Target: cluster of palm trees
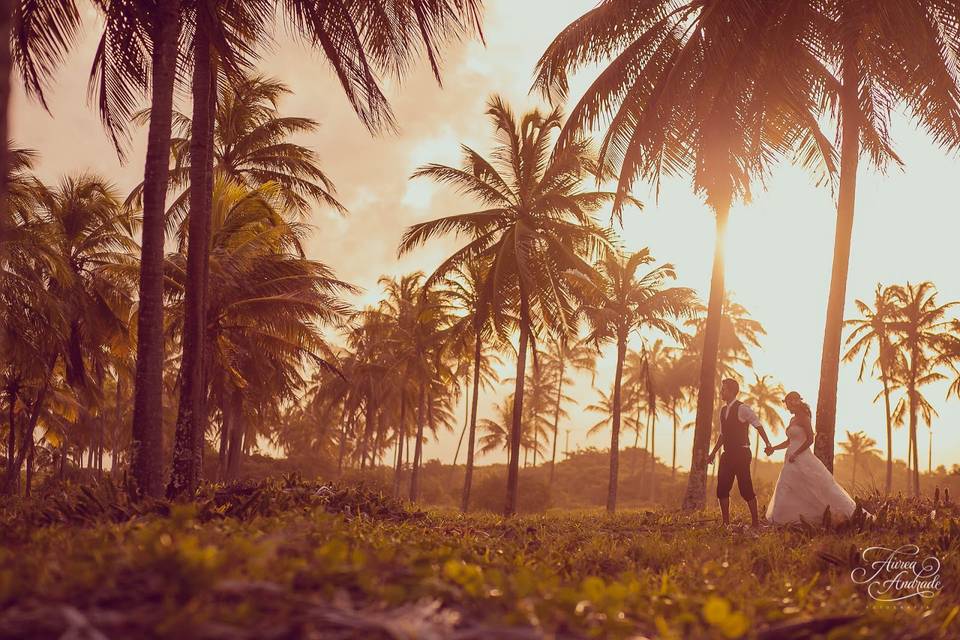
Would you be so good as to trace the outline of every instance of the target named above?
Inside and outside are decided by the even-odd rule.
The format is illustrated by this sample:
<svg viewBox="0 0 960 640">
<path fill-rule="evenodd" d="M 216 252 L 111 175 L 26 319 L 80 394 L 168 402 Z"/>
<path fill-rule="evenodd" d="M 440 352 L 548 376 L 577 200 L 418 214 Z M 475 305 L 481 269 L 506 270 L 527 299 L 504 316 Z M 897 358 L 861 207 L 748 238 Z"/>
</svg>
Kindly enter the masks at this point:
<svg viewBox="0 0 960 640">
<path fill-rule="evenodd" d="M 916 496 L 920 493 L 920 471 L 917 434 L 920 419 L 930 428 L 938 412 L 922 391 L 928 384 L 949 381 L 946 395 L 960 397 L 960 319 L 950 317 L 950 310 L 960 302 L 938 303 L 936 286 L 929 282 L 889 286 L 877 285 L 873 301 L 856 300 L 859 317 L 846 321 L 852 327 L 845 344 L 849 347 L 844 356 L 845 361 L 860 361 L 859 380 L 868 372 L 879 377 L 882 387 L 875 400 L 884 402 L 886 429 L 886 492 L 890 492 L 893 481 L 892 435 L 894 426 L 908 425 L 908 447 L 907 458 L 908 484 Z M 928 470 L 932 453 L 932 431 L 928 454 Z"/>
<path fill-rule="evenodd" d="M 138 278 L 141 268 L 136 233 L 141 227 L 139 187 L 125 200 L 106 182 L 90 174 L 64 178 L 57 186 L 47 186 L 31 174 L 33 154 L 15 149 L 9 183 L 11 224 L 5 237 L 2 297 L 5 408 L 8 419 L 4 491 L 13 492 L 26 463 L 28 493 L 37 440 L 62 471 L 68 455 L 102 470 L 105 449 L 112 453 L 112 469 L 135 468 L 130 438 L 128 408 L 135 386 Z M 351 308 L 340 298 L 354 289 L 335 278 L 327 265 L 305 258 L 302 245 L 310 229 L 300 221 L 303 198 L 331 199 L 313 153 L 287 140 L 292 132 L 317 126 L 313 121 L 281 117 L 275 103 L 287 88 L 272 81 L 252 77 L 228 95 L 218 108 L 217 175 L 212 188 L 205 312 L 200 324 L 206 341 L 201 369 L 205 384 L 204 428 L 198 443 L 175 442 L 176 449 L 202 458 L 209 419 L 221 425 L 220 476 L 235 477 L 241 450 L 249 450 L 257 436 L 255 426 L 300 395 L 306 363 L 330 366 L 335 356 L 322 328 L 343 326 L 349 318 Z M 164 344 L 171 357 L 164 363 L 161 391 L 167 403 L 185 390 L 188 345 L 189 233 L 181 204 L 190 197 L 179 192 L 165 218 L 176 240 L 176 250 L 163 256 Z M 187 174 L 190 155 L 176 153 L 172 175 Z M 177 114 L 178 124 L 189 129 L 190 121 Z M 158 419 L 168 422 L 173 416 L 166 411 Z M 189 144 L 176 140 L 175 150 Z M 33 435 L 42 424 L 39 440 Z"/>
<path fill-rule="evenodd" d="M 752 188 L 782 159 L 808 169 L 816 183 L 836 186 L 837 220 L 832 272 L 826 317 L 816 415 L 815 453 L 832 471 L 836 421 L 837 386 L 859 162 L 862 156 L 879 168 L 902 162 L 891 145 L 890 120 L 895 109 L 903 109 L 944 149 L 953 153 L 960 145 L 960 29 L 954 0 L 895 0 L 880 2 L 833 0 L 704 2 L 699 0 L 607 0 L 569 25 L 556 37 L 538 62 L 534 87 L 551 99 L 566 99 L 571 73 L 609 61 L 570 112 L 560 137 L 561 148 L 585 132 L 603 129 L 599 163 L 619 171 L 614 210 L 619 212 L 637 179 L 657 183 L 666 176 L 687 175 L 716 217 L 716 241 L 700 375 L 692 462 L 684 506 L 697 509 L 705 503 L 707 455 L 714 412 L 718 349 L 724 296 L 724 239 L 732 205 L 750 200 Z M 833 137 L 820 125 L 834 124 Z"/>
<path fill-rule="evenodd" d="M 718 374 L 744 358 L 761 330 L 725 296 L 723 247 L 730 212 L 781 159 L 800 164 L 820 183 L 837 187 L 837 226 L 822 355 L 815 452 L 832 469 L 837 389 L 858 166 L 862 156 L 879 168 L 898 163 L 888 127 L 894 108 L 903 108 L 947 151 L 960 146 L 960 28 L 954 0 L 653 1 L 607 0 L 562 30 L 537 63 L 534 87 L 553 102 L 567 98 L 570 73 L 609 61 L 565 119 L 559 107 L 517 116 L 497 97 L 488 106 L 498 144 L 488 158 L 465 147 L 461 166 L 427 165 L 414 174 L 453 186 L 477 202 L 477 210 L 415 225 L 401 239 L 401 254 L 441 235 L 456 234 L 465 243 L 429 276 L 415 274 L 390 283 L 386 302 L 351 319 L 348 354 L 334 352 L 318 327 L 344 324 L 349 313 L 339 296 L 351 290 L 323 265 L 303 258 L 301 216 L 316 203 L 341 208 L 312 154 L 286 139 L 312 122 L 275 116 L 276 85 L 249 75 L 280 14 L 290 30 L 321 50 L 361 121 L 374 133 L 395 126 L 381 80 L 404 75 L 423 58 L 440 81 L 440 48 L 451 39 L 480 34 L 481 0 L 94 0 L 103 28 L 91 82 L 103 122 L 122 154 L 132 122 L 149 123 L 143 185 L 124 203 L 96 177 L 65 183 L 47 195 L 28 177 L 30 154 L 5 147 L 0 154 L 4 296 L 11 354 L 4 363 L 11 425 L 7 485 L 34 448 L 18 446 L 46 411 L 80 423 L 98 411 L 108 377 L 119 398 L 127 388 L 134 398 L 129 462 L 134 489 L 145 496 L 163 494 L 163 408 L 179 396 L 168 496 L 190 496 L 200 479 L 204 438 L 211 420 L 220 421 L 224 466 L 249 444 L 245 426 L 250 416 L 292 411 L 288 402 L 310 382 L 298 360 L 316 363 L 322 404 L 341 412 L 341 460 L 346 456 L 352 426 L 364 424 L 355 456 L 365 465 L 387 432 L 376 427 L 385 406 L 397 406 L 393 428 L 399 472 L 407 438 L 414 437 L 411 495 L 416 496 L 423 432 L 448 422 L 452 404 L 439 387 L 462 383 L 468 394 L 466 506 L 476 443 L 478 390 L 489 377 L 491 354 L 517 335 L 515 387 L 504 441 L 509 450 L 506 513 L 516 509 L 520 449 L 539 450 L 540 428 L 524 443 L 524 423 L 557 423 L 568 359 L 540 364 L 540 341 L 566 354 L 585 323 L 591 346 L 614 345 L 617 357 L 615 383 L 607 402 L 612 427 L 609 508 L 616 504 L 617 446 L 623 419 L 627 335 L 643 327 L 682 340 L 682 324 L 694 329 L 685 348 L 696 355 L 696 423 L 685 507 L 703 507 Z M 667 264 L 636 274 L 653 262 L 648 252 L 624 255 L 611 228 L 634 199 L 633 185 L 685 173 L 717 219 L 710 297 L 699 315 L 689 290 L 665 286 L 674 274 Z M 0 5 L 0 37 L 11 36 L 0 60 L 0 134 L 6 130 L 9 68 L 15 62 L 28 92 L 43 101 L 45 86 L 84 28 L 76 1 L 40 0 Z M 903 387 L 907 398 L 903 411 L 887 408 L 888 424 L 908 415 L 915 489 L 919 489 L 915 426 L 932 411 L 917 389 L 941 375 L 940 332 L 921 323 L 930 314 L 928 293 L 906 287 L 900 313 L 913 320 L 892 320 L 904 366 L 891 356 L 883 366 L 884 395 Z M 380 396 L 383 362 L 403 374 L 399 392 Z M 59 206 L 72 221 L 77 203 L 88 212 L 79 230 L 57 221 Z M 178 86 L 192 95 L 190 116 L 174 111 Z M 87 310 L 74 300 L 53 312 L 67 287 L 91 301 Z M 45 235 L 58 238 L 46 253 L 29 249 Z M 363 397 L 352 387 L 335 395 L 345 380 L 363 380 Z M 553 396 L 539 371 L 555 366 Z M 176 233 L 178 252 L 166 253 L 167 232 Z M 660 401 L 656 388 L 644 390 L 651 407 Z M 611 206 L 609 227 L 593 216 Z M 596 152 L 586 135 L 603 130 Z M 527 354 L 534 353 L 532 383 L 528 385 Z"/>
<path fill-rule="evenodd" d="M 181 206 L 188 210 L 186 271 L 179 399 L 173 470 L 166 494 L 176 497 L 192 494 L 199 482 L 203 439 L 210 414 L 206 405 L 211 383 L 206 365 L 212 346 L 205 325 L 209 307 L 214 198 L 220 178 L 215 157 L 218 136 L 217 105 L 221 85 L 242 85 L 257 59 L 260 45 L 268 41 L 279 8 L 291 30 L 322 51 L 359 118 L 373 132 L 393 127 L 393 114 L 381 87 L 382 76 L 403 77 L 415 59 L 427 58 L 439 82 L 439 47 L 449 39 L 480 32 L 480 0 L 404 0 L 316 2 L 311 0 L 94 0 L 104 26 L 90 78 L 101 116 L 121 155 L 125 149 L 128 128 L 143 97 L 149 98 L 149 127 L 141 206 L 139 270 L 137 288 L 132 460 L 131 469 L 136 493 L 155 496 L 164 493 L 163 448 L 165 337 L 165 245 L 169 214 L 166 204 L 168 192 L 178 185 L 171 178 L 171 151 L 189 179 L 190 190 Z M 43 102 L 45 85 L 72 48 L 83 26 L 77 1 L 43 0 L 29 3 L 9 3 L 3 7 L 0 30 L 11 35 L 0 59 L 2 118 L 5 133 L 11 59 L 16 62 L 28 92 Z M 192 97 L 189 146 L 176 149 L 174 98 L 178 84 L 187 88 Z M 6 145 L 0 159 L 0 176 L 7 177 L 9 164 Z M 260 180 L 277 168 L 296 174 L 300 168 L 288 164 L 251 177 Z M 4 235 L 15 224 L 12 216 L 3 217 Z M 276 240 L 282 246 L 296 244 L 295 239 Z M 275 132 L 263 132 L 265 144 Z"/>
</svg>

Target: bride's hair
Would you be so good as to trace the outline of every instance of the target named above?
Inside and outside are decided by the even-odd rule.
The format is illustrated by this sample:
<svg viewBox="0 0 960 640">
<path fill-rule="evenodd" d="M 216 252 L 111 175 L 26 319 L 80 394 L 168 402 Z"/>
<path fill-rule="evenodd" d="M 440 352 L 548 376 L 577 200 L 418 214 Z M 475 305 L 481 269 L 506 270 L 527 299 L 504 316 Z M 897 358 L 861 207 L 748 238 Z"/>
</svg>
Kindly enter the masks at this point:
<svg viewBox="0 0 960 640">
<path fill-rule="evenodd" d="M 800 412 L 809 418 L 812 418 L 812 412 L 810 407 L 803 399 L 799 393 L 795 391 L 790 391 L 787 395 L 785 399 L 793 398 L 797 400 L 800 408 Z"/>
</svg>

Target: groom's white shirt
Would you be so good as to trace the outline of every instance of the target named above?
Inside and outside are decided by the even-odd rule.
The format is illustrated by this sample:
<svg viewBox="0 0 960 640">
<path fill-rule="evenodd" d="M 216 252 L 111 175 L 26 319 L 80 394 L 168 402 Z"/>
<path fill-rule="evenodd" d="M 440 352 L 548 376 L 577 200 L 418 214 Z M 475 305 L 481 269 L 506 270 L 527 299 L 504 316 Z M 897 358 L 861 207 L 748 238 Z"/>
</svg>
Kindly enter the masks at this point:
<svg viewBox="0 0 960 640">
<path fill-rule="evenodd" d="M 741 403 L 738 410 L 738 417 L 741 422 L 746 422 L 758 429 L 762 426 L 758 417 L 752 409 L 748 405 Z M 732 402 L 724 405 L 721 411 L 721 416 L 724 420 L 727 417 L 727 413 Z"/>
</svg>

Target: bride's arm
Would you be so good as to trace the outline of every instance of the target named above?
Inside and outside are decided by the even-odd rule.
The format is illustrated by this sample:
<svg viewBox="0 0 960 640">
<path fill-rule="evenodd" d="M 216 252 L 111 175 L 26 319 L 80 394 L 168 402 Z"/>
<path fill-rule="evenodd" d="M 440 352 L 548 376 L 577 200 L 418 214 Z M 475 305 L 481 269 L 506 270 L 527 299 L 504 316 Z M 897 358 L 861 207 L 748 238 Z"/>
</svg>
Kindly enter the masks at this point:
<svg viewBox="0 0 960 640">
<path fill-rule="evenodd" d="M 796 422 L 804 429 L 805 440 L 801 445 L 787 460 L 789 462 L 793 462 L 797 456 L 804 452 L 807 449 L 814 443 L 814 435 L 812 425 L 808 417 L 801 415 Z"/>
</svg>

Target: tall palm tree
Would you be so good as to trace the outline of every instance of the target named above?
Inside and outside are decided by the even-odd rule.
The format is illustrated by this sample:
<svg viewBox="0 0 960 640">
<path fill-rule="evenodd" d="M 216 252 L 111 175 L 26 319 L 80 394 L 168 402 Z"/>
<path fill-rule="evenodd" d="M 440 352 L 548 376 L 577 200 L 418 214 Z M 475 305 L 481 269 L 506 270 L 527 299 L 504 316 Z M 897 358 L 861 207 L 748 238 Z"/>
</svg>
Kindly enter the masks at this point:
<svg viewBox="0 0 960 640">
<path fill-rule="evenodd" d="M 752 407 L 759 418 L 769 429 L 773 436 L 785 425 L 782 416 L 777 409 L 782 403 L 786 392 L 781 384 L 768 382 L 769 375 L 761 376 L 755 373 L 755 381 L 747 387 L 745 396 L 748 404 Z M 755 447 L 754 464 L 755 469 L 758 458 L 760 438 L 758 433 Z"/>
<path fill-rule="evenodd" d="M 802 17 L 810 11 L 808 4 L 738 1 L 720 5 L 693 0 L 658 0 L 642 3 L 608 0 L 569 25 L 554 40 L 539 61 L 534 86 L 551 98 L 565 99 L 568 89 L 568 73 L 612 58 L 571 112 L 560 141 L 608 122 L 601 151 L 601 163 L 619 166 L 617 211 L 627 191 L 638 177 L 658 183 L 664 175 L 691 173 L 694 187 L 715 215 L 716 233 L 706 329 L 702 354 L 693 451 L 684 508 L 701 508 L 705 503 L 707 458 L 715 398 L 717 358 L 724 293 L 724 246 L 730 208 L 737 200 L 749 201 L 752 182 L 766 173 L 774 160 L 787 155 L 821 179 L 834 174 L 832 146 L 819 129 L 817 119 L 833 90 L 811 54 L 818 45 Z"/>
<path fill-rule="evenodd" d="M 109 363 L 109 345 L 127 330 L 126 320 L 132 307 L 132 289 L 114 272 L 135 265 L 136 244 L 132 238 L 138 221 L 121 205 L 114 188 L 96 176 L 82 175 L 62 179 L 55 188 L 14 176 L 8 201 L 16 225 L 5 241 L 8 256 L 3 269 L 5 330 L 12 339 L 5 347 L 6 380 L 11 412 L 7 467 L 2 490 L 9 493 L 26 457 L 30 475 L 34 441 L 34 430 L 40 417 L 46 415 L 45 400 L 76 404 L 54 380 L 56 361 L 63 361 L 62 379 L 74 398 L 82 399 L 83 410 L 103 403 L 102 389 Z M 28 372 L 36 391 L 30 419 L 24 423 L 20 450 L 14 451 L 15 434 L 13 412 L 17 394 L 23 396 Z M 12 154 L 15 162 L 29 168 L 29 155 L 18 159 L 19 151 Z M 36 346 L 26 349 L 23 340 L 36 341 Z M 24 360 L 38 358 L 45 366 Z"/>
<path fill-rule="evenodd" d="M 566 375 L 568 367 L 574 370 L 593 372 L 596 360 L 596 350 L 590 347 L 586 342 L 578 340 L 570 340 L 561 336 L 547 340 L 547 349 L 540 355 L 544 362 L 544 367 L 551 370 L 556 377 L 556 397 L 554 403 L 554 415 L 552 429 L 552 448 L 549 487 L 553 485 L 554 480 L 560 417 L 565 413 L 562 405 L 571 399 L 563 394 L 563 387 L 573 383 L 573 379 Z"/>
<path fill-rule="evenodd" d="M 732 295 L 726 295 L 722 306 L 723 312 L 719 329 L 717 372 L 721 378 L 731 378 L 743 382 L 739 369 L 753 369 L 753 362 L 750 352 L 751 348 L 760 346 L 760 338 L 766 333 L 761 323 L 751 317 L 749 311 L 742 305 L 734 300 Z M 686 324 L 694 333 L 688 341 L 684 356 L 699 361 L 705 342 L 706 326 L 709 320 L 704 315 L 705 308 L 701 307 L 695 317 Z M 714 429 L 719 430 L 719 410 L 712 417 Z M 719 402 L 719 385 L 715 390 L 715 402 Z"/>
<path fill-rule="evenodd" d="M 451 305 L 462 310 L 463 314 L 451 327 L 453 334 L 466 345 L 471 344 L 472 376 L 471 394 L 468 398 L 469 416 L 465 426 L 469 431 L 467 446 L 467 459 L 461 501 L 461 511 L 466 512 L 469 508 L 475 457 L 477 418 L 480 387 L 493 385 L 497 376 L 490 366 L 496 355 L 484 355 L 484 345 L 494 343 L 502 347 L 507 344 L 505 319 L 501 316 L 502 309 L 483 297 L 483 284 L 488 274 L 489 262 L 474 260 L 454 266 L 442 279 Z M 491 312 L 498 314 L 496 318 L 492 317 Z"/>
<path fill-rule="evenodd" d="M 478 427 L 482 434 L 478 440 L 479 447 L 478 451 L 479 455 L 485 455 L 498 450 L 506 450 L 508 454 L 508 466 L 511 462 L 514 448 L 511 444 L 513 415 L 513 398 L 509 395 L 495 407 L 495 417 L 481 419 L 478 423 Z M 520 446 L 515 450 L 526 449 L 533 446 L 533 438 L 525 422 L 524 429 L 520 435 Z"/>
<path fill-rule="evenodd" d="M 851 486 L 855 491 L 856 485 L 856 474 L 858 462 L 864 456 L 873 456 L 879 454 L 879 450 L 876 447 L 876 441 L 868 436 L 862 431 L 854 432 L 846 431 L 847 439 L 845 442 L 841 442 L 840 446 L 846 455 L 850 456 L 852 464 L 852 471 Z"/>
<path fill-rule="evenodd" d="M 661 375 L 662 384 L 660 390 L 660 395 L 672 421 L 672 447 L 671 476 L 675 478 L 677 466 L 677 435 L 681 427 L 679 411 L 687 407 L 690 400 L 690 393 L 696 382 L 696 372 L 689 359 L 671 349 L 663 371 Z"/>
<path fill-rule="evenodd" d="M 892 442 L 893 416 L 891 401 L 892 380 L 896 371 L 902 369 L 902 354 L 894 345 L 894 332 L 891 325 L 897 318 L 898 311 L 893 296 L 893 289 L 877 283 L 873 307 L 859 299 L 854 302 L 861 317 L 848 320 L 847 325 L 853 328 L 845 341 L 849 348 L 843 358 L 848 362 L 860 357 L 858 381 L 862 381 L 867 365 L 875 346 L 877 354 L 871 365 L 871 369 L 879 372 L 882 385 L 881 393 L 884 403 L 887 443 L 887 454 L 885 488 L 885 493 L 889 495 L 892 488 L 893 465 Z"/>
<path fill-rule="evenodd" d="M 839 119 L 840 168 L 835 239 L 830 287 L 828 296 L 816 416 L 817 432 L 813 451 L 832 471 L 835 436 L 837 393 L 846 290 L 854 221 L 856 183 L 860 158 L 865 151 L 871 163 L 881 168 L 891 161 L 902 164 L 891 146 L 890 119 L 894 106 L 903 107 L 931 136 L 939 147 L 955 150 L 960 143 L 960 87 L 958 81 L 960 44 L 955 4 L 949 0 L 904 0 L 893 3 L 865 3 L 854 0 L 833 0 L 817 3 L 814 27 L 823 46 L 818 51 L 835 84 L 838 98 L 834 112 Z"/>
<path fill-rule="evenodd" d="M 426 177 L 451 185 L 480 202 L 482 210 L 438 219 L 414 225 L 405 232 L 399 248 L 400 255 L 410 251 L 434 237 L 453 232 L 468 236 L 469 242 L 444 261 L 430 278 L 440 278 L 458 265 L 471 260 L 488 260 L 490 265 L 482 286 L 482 308 L 489 304 L 515 309 L 519 332 L 510 461 L 504 513 L 511 515 L 516 511 L 519 471 L 518 467 L 527 351 L 535 322 L 560 334 L 571 334 L 576 301 L 560 273 L 569 269 L 588 271 L 587 259 L 610 245 L 609 234 L 597 226 L 591 214 L 613 199 L 613 193 L 582 190 L 583 179 L 599 174 L 585 139 L 551 151 L 553 135 L 563 119 L 559 108 L 546 115 L 535 109 L 518 120 L 510 108 L 498 97 L 492 97 L 487 110 L 498 142 L 489 159 L 463 145 L 463 162 L 460 168 L 434 164 L 417 169 L 413 177 Z"/>
<path fill-rule="evenodd" d="M 649 344 L 645 341 L 640 352 L 641 365 L 638 371 L 633 373 L 639 377 L 629 382 L 644 398 L 643 402 L 647 415 L 645 441 L 645 449 L 649 450 L 649 456 L 644 457 L 641 472 L 646 478 L 646 486 L 649 497 L 654 499 L 656 486 L 656 433 L 657 421 L 662 409 L 671 409 L 666 404 L 666 394 L 667 390 L 666 377 L 675 357 L 674 349 L 666 346 L 660 338 Z M 673 336 L 679 340 L 685 339 L 686 335 L 677 334 Z M 691 310 L 695 310 L 698 306 L 691 303 Z M 676 418 L 673 424 L 676 430 Z"/>
<path fill-rule="evenodd" d="M 919 391 L 923 386 L 945 379 L 945 375 L 936 370 L 939 363 L 936 350 L 942 343 L 942 334 L 951 325 L 945 318 L 947 311 L 958 303 L 953 302 L 940 305 L 936 299 L 937 291 L 932 282 L 922 282 L 916 285 L 908 283 L 904 286 L 894 286 L 891 296 L 898 308 L 897 320 L 891 325 L 897 336 L 896 348 L 902 351 L 905 363 L 900 384 L 906 393 L 905 403 L 896 412 L 902 417 L 904 412 L 908 414 L 909 438 L 912 453 L 913 489 L 915 497 L 920 495 L 917 432 L 918 419 L 922 416 L 928 426 L 937 412 Z"/>
<path fill-rule="evenodd" d="M 544 366 L 542 352 L 536 350 L 533 354 L 533 365 L 527 372 L 524 386 L 526 397 L 524 404 L 522 421 L 524 430 L 530 440 L 530 445 L 525 447 L 523 467 L 527 467 L 529 457 L 528 454 L 532 454 L 532 466 L 536 466 L 538 457 L 542 456 L 542 445 L 548 443 L 548 437 L 551 427 L 551 419 L 555 414 L 555 405 L 556 397 L 553 392 L 555 385 L 553 377 L 555 373 L 552 369 Z M 508 384 L 515 383 L 514 378 L 508 378 L 503 381 Z"/>
<path fill-rule="evenodd" d="M 682 333 L 673 320 L 691 316 L 694 308 L 694 293 L 690 288 L 666 287 L 666 283 L 676 277 L 673 267 L 667 264 L 651 268 L 646 273 L 638 274 L 639 269 L 655 262 L 648 248 L 629 255 L 610 252 L 589 272 L 576 272 L 569 275 L 579 288 L 584 301 L 582 311 L 589 328 L 587 339 L 598 347 L 612 341 L 616 348 L 616 365 L 612 398 L 610 466 L 607 506 L 607 511 L 612 513 L 616 510 L 619 464 L 619 434 L 621 423 L 623 370 L 628 338 L 633 331 L 645 328 L 656 330 L 678 339 Z"/>
<path fill-rule="evenodd" d="M 335 277 L 327 265 L 304 258 L 299 249 L 307 228 L 284 218 L 296 215 L 283 209 L 285 201 L 278 185 L 268 184 L 253 191 L 222 177 L 215 186 L 210 248 L 210 291 L 204 325 L 210 339 L 206 368 L 211 372 L 211 397 L 224 418 L 225 439 L 228 443 L 228 474 L 235 477 L 241 448 L 248 448 L 250 430 L 247 418 L 273 411 L 282 402 L 289 400 L 304 383 L 302 371 L 306 363 L 339 377 L 336 354 L 322 332 L 323 326 L 338 327 L 345 323 L 351 308 L 339 296 L 357 291 Z M 185 321 L 184 299 L 188 281 L 187 258 L 182 251 L 171 255 L 168 261 L 171 332 L 180 335 Z"/>
<path fill-rule="evenodd" d="M 206 389 L 202 367 L 204 335 L 199 323 L 204 314 L 209 220 L 213 165 L 217 64 L 222 63 L 236 70 L 249 61 L 254 45 L 263 38 L 263 25 L 269 23 L 273 1 L 197 0 L 194 24 L 193 118 L 191 125 L 191 160 L 190 225 L 195 250 L 188 253 L 191 282 L 186 298 L 188 321 L 184 352 L 183 391 L 178 422 L 174 469 L 168 491 L 171 495 L 191 494 L 196 487 L 201 459 L 202 434 L 206 423 L 204 404 Z M 394 3 L 370 2 L 353 5 L 284 0 L 298 30 L 305 31 L 322 46 L 327 58 L 336 68 L 349 97 L 354 98 L 356 89 L 382 99 L 370 66 L 393 71 L 401 78 L 411 60 L 425 50 L 439 82 L 436 46 L 445 39 L 479 29 L 479 3 L 475 0 L 431 2 L 416 0 Z M 365 77 L 357 86 L 343 74 L 344 50 L 353 48 Z M 371 106 L 373 112 L 358 111 L 362 121 L 376 130 L 379 123 L 390 118 L 388 103 L 384 99 Z M 343 37 L 348 29 L 353 31 L 354 41 Z M 339 11 L 342 15 L 330 20 L 332 14 Z"/>
<path fill-rule="evenodd" d="M 134 476 L 140 492 L 158 496 L 162 491 L 160 427 L 163 374 L 163 219 L 169 164 L 174 83 L 177 72 L 181 27 L 186 27 L 183 42 L 203 55 L 184 55 L 183 60 L 193 60 L 199 90 L 213 96 L 211 67 L 214 47 L 221 56 L 231 51 L 229 31 L 208 18 L 226 15 L 225 25 L 238 26 L 230 21 L 246 12 L 265 19 L 244 25 L 260 28 L 273 6 L 281 5 L 293 28 L 321 48 L 341 83 L 348 100 L 364 124 L 376 132 L 393 126 L 393 115 L 378 82 L 381 74 L 402 77 L 416 57 L 426 56 L 439 82 L 439 47 L 448 40 L 480 31 L 480 0 L 401 0 L 397 2 L 315 2 L 304 0 L 241 2 L 234 0 L 96 0 L 107 23 L 94 64 L 93 84 L 98 88 L 100 112 L 119 151 L 125 134 L 124 128 L 143 91 L 151 90 L 151 110 L 144 184 L 144 213 L 134 413 Z M 42 97 L 41 86 L 70 48 L 80 27 L 79 13 L 73 0 L 62 2 L 39 2 L 18 4 L 13 51 L 30 91 Z M 199 140 L 211 140 L 212 112 L 205 117 L 207 131 L 194 135 Z M 193 294 L 191 307 L 200 307 L 200 297 Z M 195 100 L 196 109 L 203 109 L 206 100 Z M 198 256 L 196 271 L 207 261 Z M 209 210 L 209 194 L 203 204 Z M 204 315 L 195 309 L 193 318 Z"/>
<path fill-rule="evenodd" d="M 203 441 L 208 419 L 206 404 L 208 389 L 204 368 L 207 335 L 205 323 L 214 181 L 214 131 L 218 92 L 217 85 L 221 66 L 237 74 L 240 65 L 250 66 L 249 56 L 242 55 L 251 51 L 254 44 L 265 37 L 263 27 L 268 17 L 271 3 L 267 0 L 239 3 L 228 0 L 196 0 L 193 15 L 193 66 L 191 83 L 193 115 L 190 126 L 189 158 L 188 176 L 192 187 L 189 191 L 189 241 L 187 255 L 187 283 L 184 300 L 185 314 L 182 344 L 180 393 L 173 452 L 173 466 L 167 490 L 168 498 L 191 496 L 199 484 L 202 464 Z"/>
<path fill-rule="evenodd" d="M 628 425 L 632 425 L 635 434 L 634 447 L 640 447 L 640 435 L 643 424 L 641 413 L 646 412 L 649 419 L 649 410 L 646 404 L 646 381 L 647 363 L 643 350 L 631 350 L 627 352 L 624 364 L 624 384 L 628 390 L 624 399 L 624 407 L 631 406 L 634 410 L 634 415 L 626 421 Z M 648 447 L 649 443 L 645 438 L 643 445 L 645 451 Z"/>
</svg>

